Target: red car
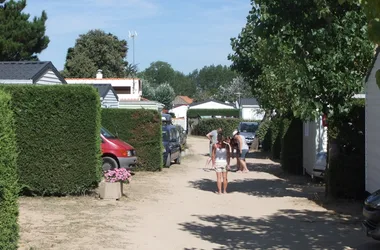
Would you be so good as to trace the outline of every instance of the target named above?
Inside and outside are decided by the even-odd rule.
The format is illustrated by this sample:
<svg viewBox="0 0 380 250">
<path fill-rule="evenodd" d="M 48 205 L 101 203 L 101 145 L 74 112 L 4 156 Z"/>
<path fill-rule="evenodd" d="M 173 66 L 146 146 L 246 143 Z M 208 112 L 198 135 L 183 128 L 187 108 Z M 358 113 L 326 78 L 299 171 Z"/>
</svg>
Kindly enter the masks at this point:
<svg viewBox="0 0 380 250">
<path fill-rule="evenodd" d="M 102 165 L 103 171 L 105 171 L 116 168 L 125 168 L 129 170 L 135 167 L 137 161 L 136 152 L 134 148 L 129 144 L 119 139 L 114 135 L 104 128 L 101 128 L 101 146 L 103 163 Z"/>
</svg>

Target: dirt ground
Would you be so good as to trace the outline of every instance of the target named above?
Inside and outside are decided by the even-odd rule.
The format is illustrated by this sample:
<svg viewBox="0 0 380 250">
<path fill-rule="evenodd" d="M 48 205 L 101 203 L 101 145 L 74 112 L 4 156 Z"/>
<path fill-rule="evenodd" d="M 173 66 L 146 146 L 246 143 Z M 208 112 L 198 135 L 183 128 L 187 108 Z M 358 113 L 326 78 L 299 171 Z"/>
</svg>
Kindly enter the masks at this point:
<svg viewBox="0 0 380 250">
<path fill-rule="evenodd" d="M 188 250 L 203 249 L 349 249 L 380 249 L 380 244 L 365 237 L 360 226 L 360 204 L 350 202 L 340 203 L 325 203 L 319 205 L 323 188 L 320 184 L 311 184 L 306 177 L 297 177 L 284 174 L 278 164 L 271 161 L 260 153 L 250 153 L 247 160 L 250 173 L 229 173 L 229 194 L 215 195 L 215 172 L 206 171 L 205 164 L 207 157 L 203 155 L 208 152 L 207 141 L 202 138 L 188 137 L 191 156 L 187 156 L 180 165 L 174 165 L 159 173 L 137 172 L 131 184 L 124 186 L 126 195 L 119 201 L 101 200 L 94 196 L 51 198 L 33 198 L 21 197 L 20 202 L 20 228 L 21 236 L 19 249 L 35 250 L 46 249 L 180 249 Z"/>
</svg>

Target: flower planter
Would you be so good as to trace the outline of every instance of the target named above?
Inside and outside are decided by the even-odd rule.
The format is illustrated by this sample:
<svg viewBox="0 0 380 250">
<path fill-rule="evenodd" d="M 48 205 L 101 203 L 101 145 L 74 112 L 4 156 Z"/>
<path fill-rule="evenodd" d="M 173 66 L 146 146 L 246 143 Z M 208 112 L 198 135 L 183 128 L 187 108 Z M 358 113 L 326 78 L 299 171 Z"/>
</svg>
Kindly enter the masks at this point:
<svg viewBox="0 0 380 250">
<path fill-rule="evenodd" d="M 118 200 L 122 197 L 123 193 L 123 183 L 121 182 L 113 182 L 115 183 L 107 182 L 101 182 L 99 188 L 99 194 L 101 199 L 114 199 Z"/>
</svg>

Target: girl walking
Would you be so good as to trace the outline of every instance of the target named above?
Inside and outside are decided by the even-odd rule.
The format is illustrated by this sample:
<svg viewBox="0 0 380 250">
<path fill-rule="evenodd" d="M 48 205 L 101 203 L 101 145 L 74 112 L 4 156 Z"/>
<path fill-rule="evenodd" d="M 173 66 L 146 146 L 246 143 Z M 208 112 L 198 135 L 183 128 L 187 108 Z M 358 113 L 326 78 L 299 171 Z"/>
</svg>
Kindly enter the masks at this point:
<svg viewBox="0 0 380 250">
<path fill-rule="evenodd" d="M 228 169 L 230 165 L 230 148 L 229 144 L 223 141 L 223 137 L 222 134 L 218 134 L 217 139 L 217 143 L 214 144 L 212 148 L 212 163 L 215 170 L 216 171 L 217 183 L 218 194 L 222 194 L 222 181 L 223 183 L 223 193 L 227 194 L 227 188 L 228 182 L 227 177 Z"/>
</svg>

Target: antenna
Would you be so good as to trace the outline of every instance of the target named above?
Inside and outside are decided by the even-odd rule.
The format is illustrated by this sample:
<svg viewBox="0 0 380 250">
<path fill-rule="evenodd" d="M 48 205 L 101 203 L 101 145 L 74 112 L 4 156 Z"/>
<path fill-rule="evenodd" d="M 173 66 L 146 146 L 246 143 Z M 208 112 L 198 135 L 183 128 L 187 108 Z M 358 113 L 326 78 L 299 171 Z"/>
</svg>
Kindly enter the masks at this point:
<svg viewBox="0 0 380 250">
<path fill-rule="evenodd" d="M 129 38 L 132 39 L 133 45 L 133 66 L 135 66 L 135 37 L 137 37 L 137 32 L 135 31 L 129 31 Z M 133 93 L 137 92 L 135 90 L 135 82 L 134 77 L 135 79 L 135 75 L 133 72 Z M 141 91 L 140 89 L 139 91 Z"/>
<path fill-rule="evenodd" d="M 135 31 L 131 32 L 130 30 L 129 32 L 129 38 L 132 39 L 133 45 L 133 65 L 135 65 L 135 39 L 137 36 L 137 32 Z"/>
</svg>

